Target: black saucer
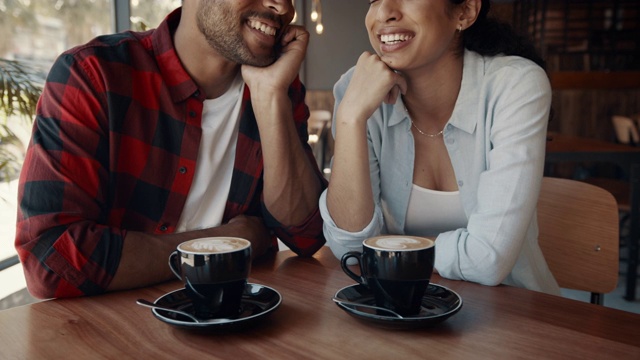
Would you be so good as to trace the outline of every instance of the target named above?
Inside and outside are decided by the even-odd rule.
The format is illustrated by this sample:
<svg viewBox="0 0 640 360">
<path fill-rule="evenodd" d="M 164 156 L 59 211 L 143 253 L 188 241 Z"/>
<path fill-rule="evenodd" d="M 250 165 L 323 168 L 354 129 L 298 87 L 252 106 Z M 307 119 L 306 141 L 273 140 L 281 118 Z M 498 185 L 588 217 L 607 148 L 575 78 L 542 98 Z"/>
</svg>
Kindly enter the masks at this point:
<svg viewBox="0 0 640 360">
<path fill-rule="evenodd" d="M 375 310 L 368 308 L 345 304 L 335 303 L 350 315 L 362 321 L 383 327 L 397 329 L 406 329 L 419 328 L 433 325 L 441 322 L 458 312 L 461 308 L 463 303 L 461 297 L 452 290 L 436 284 L 430 284 L 427 289 L 422 301 L 422 306 L 419 314 L 412 316 L 408 316 L 401 319 L 388 314 L 377 314 Z M 356 284 L 340 289 L 335 295 L 336 298 L 366 305 L 375 305 L 375 300 L 371 290 L 360 284 Z"/>
<path fill-rule="evenodd" d="M 228 330 L 242 328 L 246 326 L 251 325 L 264 318 L 275 310 L 281 304 L 282 298 L 280 294 L 274 289 L 263 285 L 248 283 L 246 286 L 241 305 L 241 310 L 239 316 L 232 318 L 221 318 L 204 320 L 197 322 L 183 315 L 159 309 L 152 309 L 153 314 L 162 321 L 171 325 L 191 329 Z M 193 308 L 191 301 L 188 297 L 184 288 L 166 294 L 157 299 L 154 303 L 158 305 L 180 310 L 192 314 Z"/>
</svg>

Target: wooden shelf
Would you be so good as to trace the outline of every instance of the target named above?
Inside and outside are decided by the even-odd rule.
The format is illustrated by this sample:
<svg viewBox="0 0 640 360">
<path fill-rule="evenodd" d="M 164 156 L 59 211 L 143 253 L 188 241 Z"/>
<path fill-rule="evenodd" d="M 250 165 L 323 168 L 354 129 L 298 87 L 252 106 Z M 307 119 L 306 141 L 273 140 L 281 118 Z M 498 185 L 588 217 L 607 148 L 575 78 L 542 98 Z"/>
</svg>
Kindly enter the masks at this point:
<svg viewBox="0 0 640 360">
<path fill-rule="evenodd" d="M 552 88 L 554 89 L 640 89 L 640 71 L 597 72 L 569 71 L 560 71 L 558 72 L 549 72 L 550 80 Z"/>
</svg>

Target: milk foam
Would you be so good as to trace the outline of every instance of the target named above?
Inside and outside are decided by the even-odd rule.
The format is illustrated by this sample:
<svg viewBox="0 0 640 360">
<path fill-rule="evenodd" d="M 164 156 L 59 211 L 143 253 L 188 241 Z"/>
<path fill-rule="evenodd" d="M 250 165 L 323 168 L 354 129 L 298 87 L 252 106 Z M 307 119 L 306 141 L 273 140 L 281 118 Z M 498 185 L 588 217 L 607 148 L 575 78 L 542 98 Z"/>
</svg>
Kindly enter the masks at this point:
<svg viewBox="0 0 640 360">
<path fill-rule="evenodd" d="M 236 251 L 247 247 L 251 244 L 247 240 L 236 238 L 205 238 L 201 239 L 196 239 L 180 244 L 179 249 L 183 251 L 198 253 L 222 253 Z"/>
<path fill-rule="evenodd" d="M 370 247 L 386 249 L 391 250 L 409 250 L 422 249 L 430 247 L 434 244 L 430 239 L 415 237 L 394 236 L 386 237 L 382 236 L 365 240 L 365 244 Z"/>
</svg>

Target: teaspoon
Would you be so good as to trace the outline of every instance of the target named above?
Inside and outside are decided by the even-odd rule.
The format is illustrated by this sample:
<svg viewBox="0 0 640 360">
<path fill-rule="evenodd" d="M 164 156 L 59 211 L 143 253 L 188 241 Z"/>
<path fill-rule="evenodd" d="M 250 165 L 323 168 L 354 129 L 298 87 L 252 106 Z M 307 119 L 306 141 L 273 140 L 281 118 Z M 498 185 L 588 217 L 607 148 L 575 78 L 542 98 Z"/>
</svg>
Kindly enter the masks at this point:
<svg viewBox="0 0 640 360">
<path fill-rule="evenodd" d="M 191 314 L 188 313 L 184 311 L 178 310 L 163 306 L 161 306 L 144 299 L 139 299 L 135 302 L 139 305 L 147 307 L 175 313 L 185 316 L 193 320 L 194 322 L 198 323 L 202 322 L 200 320 Z"/>
<path fill-rule="evenodd" d="M 331 299 L 338 304 L 348 305 L 356 307 L 360 307 L 373 309 L 389 313 L 396 317 L 400 319 L 404 319 L 404 317 L 397 313 L 391 310 L 373 305 L 364 304 L 350 301 L 342 299 L 335 297 Z"/>
</svg>

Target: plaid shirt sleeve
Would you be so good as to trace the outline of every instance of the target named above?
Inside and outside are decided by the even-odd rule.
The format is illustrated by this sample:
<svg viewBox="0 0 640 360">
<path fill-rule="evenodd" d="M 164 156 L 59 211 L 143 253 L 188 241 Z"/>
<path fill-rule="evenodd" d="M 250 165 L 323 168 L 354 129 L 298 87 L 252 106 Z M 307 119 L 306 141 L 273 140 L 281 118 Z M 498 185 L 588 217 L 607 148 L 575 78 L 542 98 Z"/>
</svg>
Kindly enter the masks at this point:
<svg viewBox="0 0 640 360">
<path fill-rule="evenodd" d="M 16 247 L 21 258 L 30 292 L 36 297 L 47 298 L 101 293 L 113 276 L 117 267 L 125 231 L 103 225 L 107 223 L 106 198 L 105 190 L 108 186 L 106 135 L 98 118 L 105 116 L 102 107 L 105 100 L 96 96 L 97 92 L 80 70 L 78 62 L 70 54 L 63 54 L 52 67 L 39 103 L 31 140 L 21 175 L 19 190 L 19 202 Z M 118 254 L 118 256 L 99 256 L 99 254 Z"/>
<path fill-rule="evenodd" d="M 178 9 L 155 30 L 139 33 L 122 33 L 99 37 L 86 44 L 63 53 L 52 66 L 39 102 L 31 139 L 21 174 L 18 192 L 18 211 L 15 246 L 21 259 L 29 291 L 38 298 L 53 298 L 100 294 L 105 292 L 118 268 L 127 230 L 163 234 L 174 233 L 192 181 L 201 133 L 200 122 L 204 97 L 182 67 L 173 47 L 170 28 L 178 23 L 180 14 Z"/>
</svg>

